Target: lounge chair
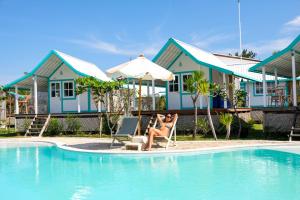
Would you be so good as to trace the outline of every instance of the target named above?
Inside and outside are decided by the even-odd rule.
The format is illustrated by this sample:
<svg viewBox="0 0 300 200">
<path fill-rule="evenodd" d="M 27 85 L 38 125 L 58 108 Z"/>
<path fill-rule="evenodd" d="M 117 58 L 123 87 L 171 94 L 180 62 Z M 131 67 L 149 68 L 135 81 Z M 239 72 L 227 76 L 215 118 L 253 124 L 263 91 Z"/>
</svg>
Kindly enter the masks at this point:
<svg viewBox="0 0 300 200">
<path fill-rule="evenodd" d="M 168 149 L 169 146 L 172 141 L 173 145 L 174 146 L 176 146 L 176 128 L 177 120 L 178 120 L 177 118 L 174 122 L 174 124 L 171 129 L 168 137 L 166 136 L 155 136 L 154 138 L 154 142 L 159 145 L 160 142 L 165 142 L 167 143 L 165 147 L 165 149 Z M 157 124 L 157 120 L 156 120 L 153 126 L 155 128 Z M 174 139 L 172 140 L 172 136 L 174 136 Z"/>
<path fill-rule="evenodd" d="M 124 141 L 127 141 L 134 136 L 135 136 L 136 133 L 138 128 L 138 117 L 134 117 L 136 116 L 132 117 L 123 117 L 121 121 L 121 123 L 118 128 L 116 132 L 113 136 L 113 140 L 111 144 L 111 147 L 113 147 L 116 140 L 119 142 L 124 144 Z"/>
</svg>

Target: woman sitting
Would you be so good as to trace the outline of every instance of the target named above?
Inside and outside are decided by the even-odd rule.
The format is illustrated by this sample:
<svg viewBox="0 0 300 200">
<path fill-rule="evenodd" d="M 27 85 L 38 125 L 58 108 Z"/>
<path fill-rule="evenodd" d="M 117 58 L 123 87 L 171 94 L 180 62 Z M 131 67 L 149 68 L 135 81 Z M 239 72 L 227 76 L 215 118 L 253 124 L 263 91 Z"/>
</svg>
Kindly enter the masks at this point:
<svg viewBox="0 0 300 200">
<path fill-rule="evenodd" d="M 173 126 L 175 121 L 177 120 L 178 116 L 176 113 L 173 117 L 171 116 L 173 115 L 169 114 L 166 115 L 164 120 L 163 121 L 160 114 L 157 114 L 157 118 L 159 123 L 160 123 L 160 127 L 159 129 L 151 127 L 149 130 L 148 137 L 148 142 L 147 142 L 145 150 L 148 151 L 150 151 L 152 146 L 154 137 L 157 136 L 164 136 L 168 137 Z"/>
</svg>

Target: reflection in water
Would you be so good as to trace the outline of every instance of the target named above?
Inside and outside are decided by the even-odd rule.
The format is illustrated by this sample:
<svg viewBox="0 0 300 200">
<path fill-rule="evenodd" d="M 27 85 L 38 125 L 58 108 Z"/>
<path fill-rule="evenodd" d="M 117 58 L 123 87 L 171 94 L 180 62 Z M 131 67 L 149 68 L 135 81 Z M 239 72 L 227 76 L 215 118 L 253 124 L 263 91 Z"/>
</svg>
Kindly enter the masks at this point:
<svg viewBox="0 0 300 200">
<path fill-rule="evenodd" d="M 37 184 L 39 181 L 39 148 L 38 145 L 35 149 L 35 178 Z"/>
<path fill-rule="evenodd" d="M 20 162 L 20 147 L 17 147 L 16 152 L 16 159 L 18 165 Z"/>
<path fill-rule="evenodd" d="M 281 199 L 298 200 L 300 195 L 300 155 L 263 150 L 248 150 L 217 153 L 182 155 L 163 154 L 159 155 L 115 155 L 82 153 L 65 151 L 54 147 L 21 147 L 13 149 L 0 151 L 0 177 L 1 199 L 28 199 L 32 200 L 49 199 L 61 200 L 108 199 L 206 199 L 214 200 L 219 199 Z M 19 192 L 14 192 L 17 187 Z"/>
<path fill-rule="evenodd" d="M 73 200 L 82 200 L 87 199 L 88 196 L 91 192 L 91 188 L 86 186 L 78 186 L 76 189 L 76 190 L 70 199 Z"/>
</svg>

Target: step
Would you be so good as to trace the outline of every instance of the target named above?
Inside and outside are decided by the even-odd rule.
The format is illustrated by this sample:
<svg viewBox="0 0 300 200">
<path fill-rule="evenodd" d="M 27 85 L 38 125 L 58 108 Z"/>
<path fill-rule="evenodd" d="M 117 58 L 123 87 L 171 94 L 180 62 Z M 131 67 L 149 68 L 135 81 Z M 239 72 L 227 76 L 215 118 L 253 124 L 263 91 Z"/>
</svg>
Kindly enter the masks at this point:
<svg viewBox="0 0 300 200">
<path fill-rule="evenodd" d="M 300 127 L 296 127 L 291 129 L 294 131 L 299 131 L 300 133 Z"/>
<path fill-rule="evenodd" d="M 39 135 L 41 133 L 39 132 L 29 132 L 26 134 L 35 135 L 33 134 Z"/>
<path fill-rule="evenodd" d="M 292 134 L 289 136 L 294 137 L 300 137 L 300 134 Z"/>
<path fill-rule="evenodd" d="M 28 130 L 42 130 L 42 128 L 34 128 L 32 127 Z"/>
</svg>

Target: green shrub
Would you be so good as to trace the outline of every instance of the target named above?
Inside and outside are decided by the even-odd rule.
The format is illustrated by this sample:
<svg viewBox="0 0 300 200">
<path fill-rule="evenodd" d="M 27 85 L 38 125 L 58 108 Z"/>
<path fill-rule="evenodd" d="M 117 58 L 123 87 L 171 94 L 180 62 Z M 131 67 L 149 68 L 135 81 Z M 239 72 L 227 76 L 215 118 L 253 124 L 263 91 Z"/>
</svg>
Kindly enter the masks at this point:
<svg viewBox="0 0 300 200">
<path fill-rule="evenodd" d="M 63 124 L 56 118 L 51 118 L 49 124 L 45 135 L 48 136 L 53 136 L 57 135 L 61 133 L 63 129 Z"/>
<path fill-rule="evenodd" d="M 233 121 L 233 115 L 229 113 L 221 113 L 219 117 L 219 121 L 221 125 L 222 124 L 225 127 L 227 132 L 226 135 L 225 139 L 229 139 L 231 130 L 231 125 Z"/>
<path fill-rule="evenodd" d="M 22 127 L 22 128 L 25 132 L 29 127 L 32 121 L 33 120 L 26 117 L 24 120 Z"/>
<path fill-rule="evenodd" d="M 66 125 L 66 129 L 67 133 L 76 134 L 78 133 L 81 127 L 81 123 L 80 123 L 79 119 L 71 115 L 70 115 L 65 119 Z"/>
<path fill-rule="evenodd" d="M 200 131 L 203 135 L 206 135 L 211 129 L 207 119 L 205 118 L 198 118 L 197 122 L 197 126 Z"/>
</svg>

